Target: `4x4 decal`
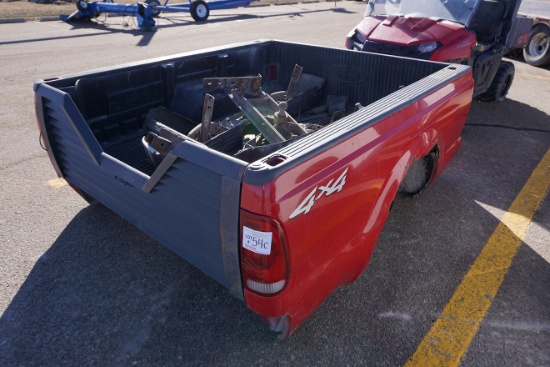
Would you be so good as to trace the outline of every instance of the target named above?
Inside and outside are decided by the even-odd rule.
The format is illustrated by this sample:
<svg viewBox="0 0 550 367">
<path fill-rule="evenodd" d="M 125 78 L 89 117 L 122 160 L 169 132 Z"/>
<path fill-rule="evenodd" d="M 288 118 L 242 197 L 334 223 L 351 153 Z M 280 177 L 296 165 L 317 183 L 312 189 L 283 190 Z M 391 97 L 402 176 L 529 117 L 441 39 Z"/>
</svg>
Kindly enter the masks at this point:
<svg viewBox="0 0 550 367">
<path fill-rule="evenodd" d="M 336 179 L 331 179 L 326 185 L 322 186 L 316 186 L 300 204 L 289 217 L 290 220 L 301 214 L 307 214 L 311 209 L 317 200 L 324 196 L 328 197 L 329 196 L 336 192 L 341 192 L 346 182 L 347 173 L 349 167 L 347 167 L 341 175 Z"/>
</svg>

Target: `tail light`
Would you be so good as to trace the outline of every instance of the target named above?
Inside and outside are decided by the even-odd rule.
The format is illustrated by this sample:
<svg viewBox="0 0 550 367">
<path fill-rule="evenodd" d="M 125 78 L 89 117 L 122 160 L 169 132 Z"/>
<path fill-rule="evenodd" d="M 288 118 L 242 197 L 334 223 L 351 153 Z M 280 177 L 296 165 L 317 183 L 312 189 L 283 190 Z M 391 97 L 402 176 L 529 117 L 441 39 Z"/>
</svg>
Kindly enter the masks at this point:
<svg viewBox="0 0 550 367">
<path fill-rule="evenodd" d="M 241 209 L 241 241 L 240 250 L 242 277 L 245 288 L 261 295 L 274 295 L 282 291 L 288 282 L 289 276 L 289 262 L 288 253 L 285 236 L 281 226 L 277 221 L 271 218 L 254 214 Z"/>
</svg>

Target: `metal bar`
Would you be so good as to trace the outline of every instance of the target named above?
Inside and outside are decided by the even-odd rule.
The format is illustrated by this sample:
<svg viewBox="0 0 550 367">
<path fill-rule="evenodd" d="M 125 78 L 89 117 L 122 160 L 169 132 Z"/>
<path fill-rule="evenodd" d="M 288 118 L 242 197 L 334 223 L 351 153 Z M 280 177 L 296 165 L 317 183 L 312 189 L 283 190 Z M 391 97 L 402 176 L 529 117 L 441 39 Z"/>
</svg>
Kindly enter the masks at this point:
<svg viewBox="0 0 550 367">
<path fill-rule="evenodd" d="M 286 97 L 285 100 L 288 100 L 294 97 L 296 93 L 296 87 L 300 78 L 302 73 L 303 67 L 300 66 L 296 64 L 292 74 L 291 79 L 288 86 L 285 97 Z"/>
<path fill-rule="evenodd" d="M 208 2 L 209 9 L 211 10 L 215 10 L 228 9 L 247 6 L 252 2 L 255 1 L 259 1 L 257 0 L 241 0 L 237 1 L 231 0 L 227 0 L 225 1 L 220 1 Z"/>
<path fill-rule="evenodd" d="M 244 92 L 249 94 L 256 95 L 260 93 L 261 89 L 262 75 L 257 76 L 241 77 L 226 77 L 204 78 L 203 81 L 203 87 L 209 89 L 229 89 L 236 90 L 242 93 Z"/>
<path fill-rule="evenodd" d="M 284 137 L 279 133 L 251 103 L 237 93 L 236 90 L 232 90 L 232 91 L 229 95 L 233 102 L 240 108 L 243 113 L 252 123 L 259 131 L 268 141 L 270 143 L 279 143 L 285 141 Z"/>
<path fill-rule="evenodd" d="M 206 94 L 204 101 L 202 119 L 199 137 L 199 142 L 204 142 L 208 140 L 210 135 L 209 133 L 210 129 L 210 125 L 212 117 L 215 98 L 211 94 Z"/>
<path fill-rule="evenodd" d="M 217 1 L 213 1 L 207 2 L 208 8 L 212 10 L 230 9 L 249 5 L 252 1 L 260 1 L 258 0 L 221 0 Z M 166 12 L 177 12 L 181 11 L 188 12 L 191 6 L 191 2 L 187 3 L 183 3 L 171 4 L 169 6 L 167 1 L 164 6 L 157 6 L 158 10 Z"/>
</svg>

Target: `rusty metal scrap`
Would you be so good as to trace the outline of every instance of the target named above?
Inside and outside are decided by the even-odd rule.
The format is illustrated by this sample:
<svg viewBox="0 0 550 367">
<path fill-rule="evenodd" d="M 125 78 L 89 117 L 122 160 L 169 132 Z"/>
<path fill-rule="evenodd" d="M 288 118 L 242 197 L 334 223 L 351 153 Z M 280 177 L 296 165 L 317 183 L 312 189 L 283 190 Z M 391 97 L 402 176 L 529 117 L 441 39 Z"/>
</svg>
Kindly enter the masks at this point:
<svg viewBox="0 0 550 367">
<path fill-rule="evenodd" d="M 240 92 L 252 95 L 257 95 L 261 90 L 262 75 L 256 76 L 234 77 L 225 77 L 203 78 L 203 87 L 206 89 L 234 89 Z"/>
<path fill-rule="evenodd" d="M 215 99 L 213 96 L 207 93 L 205 96 L 200 132 L 199 131 L 198 141 L 203 142 L 207 141 L 210 137 L 210 127 L 212 118 Z"/>
</svg>

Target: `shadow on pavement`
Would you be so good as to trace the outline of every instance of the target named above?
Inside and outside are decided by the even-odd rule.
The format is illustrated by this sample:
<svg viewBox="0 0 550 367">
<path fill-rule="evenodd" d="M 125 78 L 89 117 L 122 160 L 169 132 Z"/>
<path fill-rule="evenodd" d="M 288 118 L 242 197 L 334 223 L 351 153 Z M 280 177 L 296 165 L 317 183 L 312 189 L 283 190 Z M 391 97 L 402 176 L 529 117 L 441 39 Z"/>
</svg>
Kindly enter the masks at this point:
<svg viewBox="0 0 550 367">
<path fill-rule="evenodd" d="M 228 352 L 224 346 L 233 348 L 240 343 L 247 343 L 249 338 L 271 340 L 276 338 L 243 303 L 229 294 L 225 289 L 193 267 L 186 263 L 100 204 L 93 204 L 80 212 L 70 223 L 47 252 L 39 259 L 0 320 L 0 364 L 5 366 L 86 365 L 130 365 L 136 362 L 148 361 L 143 365 L 150 365 L 163 354 L 171 361 L 180 361 L 184 364 L 200 358 L 216 360 Z M 208 347 L 216 344 L 216 353 L 211 354 Z"/>
</svg>

